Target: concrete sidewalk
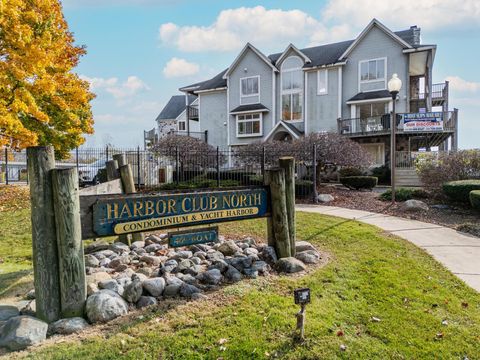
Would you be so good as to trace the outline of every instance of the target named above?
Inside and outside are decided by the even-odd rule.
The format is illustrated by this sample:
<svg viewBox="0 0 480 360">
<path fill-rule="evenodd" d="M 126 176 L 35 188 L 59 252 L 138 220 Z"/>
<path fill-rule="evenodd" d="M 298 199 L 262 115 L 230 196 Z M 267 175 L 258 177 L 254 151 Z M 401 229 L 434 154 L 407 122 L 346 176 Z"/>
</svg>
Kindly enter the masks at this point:
<svg viewBox="0 0 480 360">
<path fill-rule="evenodd" d="M 311 212 L 334 216 L 358 221 L 376 226 L 384 230 L 411 242 L 426 251 L 458 277 L 471 287 L 480 292 L 480 239 L 476 237 L 461 233 L 449 228 L 433 224 L 386 215 L 363 211 L 330 206 L 312 205 L 297 205 L 295 210 L 300 211 Z"/>
</svg>

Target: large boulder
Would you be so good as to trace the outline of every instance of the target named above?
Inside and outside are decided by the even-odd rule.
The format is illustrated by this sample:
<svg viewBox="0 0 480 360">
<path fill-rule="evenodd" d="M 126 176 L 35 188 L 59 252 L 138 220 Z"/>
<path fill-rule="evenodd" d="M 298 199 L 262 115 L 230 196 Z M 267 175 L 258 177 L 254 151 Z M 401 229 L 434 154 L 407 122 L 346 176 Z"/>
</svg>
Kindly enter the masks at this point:
<svg viewBox="0 0 480 360">
<path fill-rule="evenodd" d="M 237 246 L 233 240 L 229 240 L 222 243 L 218 246 L 217 250 L 223 254 L 225 256 L 231 256 L 238 252 L 239 252 L 243 251 Z"/>
<path fill-rule="evenodd" d="M 139 300 L 138 300 L 136 304 L 137 308 L 141 308 L 154 305 L 157 305 L 157 301 L 155 297 L 149 296 L 141 296 Z"/>
<path fill-rule="evenodd" d="M 234 267 L 230 265 L 229 265 L 227 270 L 224 274 L 224 277 L 227 282 L 234 283 L 239 281 L 242 279 L 242 275 L 240 271 L 239 271 Z"/>
<path fill-rule="evenodd" d="M 275 250 L 274 247 L 270 246 L 265 246 L 262 250 L 260 256 L 263 260 L 270 264 L 274 264 L 277 262 L 278 258 Z"/>
<path fill-rule="evenodd" d="M 194 294 L 199 293 L 202 291 L 198 288 L 196 286 L 185 283 L 183 283 L 180 288 L 180 292 L 179 290 L 181 296 L 187 298 L 191 298 Z"/>
<path fill-rule="evenodd" d="M 305 265 L 299 260 L 293 257 L 285 257 L 287 258 L 282 258 L 278 260 L 275 266 L 278 272 L 290 273 L 294 273 L 298 272 L 303 271 L 306 269 Z"/>
<path fill-rule="evenodd" d="M 143 282 L 143 288 L 150 294 L 155 297 L 157 297 L 161 296 L 165 288 L 165 279 L 161 277 L 158 277 L 154 278 L 148 279 Z"/>
<path fill-rule="evenodd" d="M 418 200 L 411 199 L 404 202 L 401 206 L 401 210 L 408 212 L 428 211 L 429 209 L 428 205 L 422 201 Z"/>
<path fill-rule="evenodd" d="M 125 289 L 123 293 L 123 298 L 129 302 L 131 303 L 135 303 L 139 300 L 141 296 L 143 291 L 143 287 L 142 282 L 140 278 L 137 274 L 132 275 L 132 280 L 127 286 L 126 284 Z"/>
<path fill-rule="evenodd" d="M 10 305 L 0 305 L 0 321 L 5 321 L 11 318 L 19 315 L 19 310 L 16 306 Z"/>
<path fill-rule="evenodd" d="M 50 324 L 48 330 L 49 334 L 56 334 L 67 335 L 75 333 L 81 331 L 89 326 L 88 322 L 84 319 L 80 317 L 69 318 L 61 319 Z"/>
<path fill-rule="evenodd" d="M 306 250 L 296 254 L 295 257 L 296 258 L 306 264 L 313 264 L 317 263 L 320 259 L 320 255 L 317 251 L 311 250 Z"/>
<path fill-rule="evenodd" d="M 120 295 L 110 290 L 101 290 L 88 297 L 86 304 L 86 313 L 89 321 L 93 323 L 100 322 L 106 322 L 123 315 L 127 314 L 128 310 L 128 304 Z"/>
<path fill-rule="evenodd" d="M 334 200 L 334 197 L 332 195 L 328 194 L 319 194 L 317 197 L 318 201 L 322 203 L 328 203 Z"/>
<path fill-rule="evenodd" d="M 310 243 L 306 241 L 298 241 L 295 243 L 296 253 L 302 252 L 308 250 L 312 250 L 316 251 L 315 247 Z"/>
<path fill-rule="evenodd" d="M 199 281 L 209 285 L 217 285 L 221 282 L 223 277 L 221 271 L 218 269 L 212 269 L 201 273 L 196 277 Z"/>
<path fill-rule="evenodd" d="M 0 329 L 0 347 L 4 347 L 13 351 L 24 349 L 32 345 L 37 344 L 45 340 L 46 338 L 48 328 L 48 324 L 38 319 L 28 316 L 17 316 L 9 319 Z"/>
</svg>

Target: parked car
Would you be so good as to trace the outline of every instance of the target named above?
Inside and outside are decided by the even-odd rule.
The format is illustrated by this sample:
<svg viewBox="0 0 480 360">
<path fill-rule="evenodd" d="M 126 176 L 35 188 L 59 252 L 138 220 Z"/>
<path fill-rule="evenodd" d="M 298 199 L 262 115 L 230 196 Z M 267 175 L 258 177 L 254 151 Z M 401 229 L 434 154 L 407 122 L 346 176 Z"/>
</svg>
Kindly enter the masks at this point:
<svg viewBox="0 0 480 360">
<path fill-rule="evenodd" d="M 84 164 L 79 166 L 78 170 L 79 178 L 79 182 L 80 186 L 95 185 L 101 182 L 102 177 L 101 173 L 105 171 L 106 167 L 104 158 L 94 162 L 90 164 Z"/>
</svg>

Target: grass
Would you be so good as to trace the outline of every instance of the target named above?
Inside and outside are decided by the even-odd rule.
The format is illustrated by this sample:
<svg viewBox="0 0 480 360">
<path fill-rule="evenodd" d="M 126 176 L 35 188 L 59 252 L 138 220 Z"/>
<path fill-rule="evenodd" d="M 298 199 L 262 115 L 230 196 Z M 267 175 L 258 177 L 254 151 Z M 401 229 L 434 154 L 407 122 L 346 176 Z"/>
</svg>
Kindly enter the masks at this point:
<svg viewBox="0 0 480 360">
<path fill-rule="evenodd" d="M 144 317 L 96 331 L 82 340 L 67 339 L 61 343 L 47 345 L 17 356 L 35 359 L 218 359 L 336 359 L 424 359 L 428 358 L 449 359 L 478 359 L 480 352 L 480 295 L 465 285 L 420 249 L 398 238 L 386 235 L 372 226 L 315 214 L 297 213 L 297 233 L 299 239 L 311 241 L 320 249 L 330 254 L 330 261 L 326 266 L 311 272 L 303 277 L 277 277 L 242 282 L 222 289 L 207 300 L 183 305 L 179 302 L 167 308 L 143 312 Z M 306 341 L 302 346 L 291 342 L 298 306 L 293 305 L 293 288 L 310 287 L 312 291 L 312 303 L 307 306 Z M 220 229 L 221 234 L 248 234 L 261 237 L 265 235 L 265 219 L 223 224 Z M 10 244 L 20 241 L 23 245 L 29 227 L 17 220 L 14 226 L 25 233 L 15 235 Z M 25 249 L 15 256 L 26 266 Z M 22 221 L 27 221 L 27 215 L 20 211 Z M 2 254 L 11 247 L 1 245 Z M 339 350 L 342 344 L 347 346 L 345 351 Z"/>
</svg>

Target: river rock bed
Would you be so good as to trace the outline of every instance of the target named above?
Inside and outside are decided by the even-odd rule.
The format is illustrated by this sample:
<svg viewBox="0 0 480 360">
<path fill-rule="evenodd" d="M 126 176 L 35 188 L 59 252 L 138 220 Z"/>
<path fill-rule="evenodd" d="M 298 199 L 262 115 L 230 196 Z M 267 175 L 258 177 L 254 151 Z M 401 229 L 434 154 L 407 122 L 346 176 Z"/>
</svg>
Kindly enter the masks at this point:
<svg viewBox="0 0 480 360">
<path fill-rule="evenodd" d="M 279 273 L 295 273 L 305 271 L 308 265 L 318 263 L 322 255 L 308 242 L 300 241 L 296 243 L 296 257 L 278 259 L 274 248 L 263 243 L 258 243 L 251 237 L 235 240 L 220 238 L 219 243 L 201 244 L 176 249 L 167 247 L 167 234 L 146 236 L 145 241 L 136 241 L 129 246 L 120 242 L 110 244 L 99 241 L 85 247 L 85 257 L 87 292 L 87 299 L 85 307 L 85 318 L 76 318 L 62 319 L 50 324 L 35 318 L 35 307 L 34 292 L 29 291 L 17 306 L 0 305 L 0 346 L 10 350 L 20 350 L 45 340 L 47 336 L 71 334 L 83 330 L 91 324 L 108 322 L 135 309 L 156 305 L 165 299 L 178 297 L 192 300 L 205 299 L 204 293 L 217 290 L 222 286 L 238 282 L 246 278 L 254 279 L 260 276 Z"/>
</svg>

